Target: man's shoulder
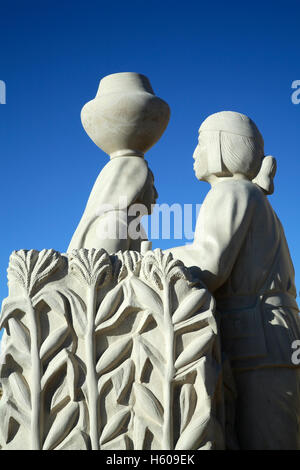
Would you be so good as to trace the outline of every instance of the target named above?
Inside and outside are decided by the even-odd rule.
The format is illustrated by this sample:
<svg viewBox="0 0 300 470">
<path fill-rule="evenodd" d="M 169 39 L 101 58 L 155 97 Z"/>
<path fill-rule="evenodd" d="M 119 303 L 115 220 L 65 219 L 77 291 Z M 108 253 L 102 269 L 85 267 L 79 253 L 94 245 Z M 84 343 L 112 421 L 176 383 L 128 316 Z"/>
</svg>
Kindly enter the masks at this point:
<svg viewBox="0 0 300 470">
<path fill-rule="evenodd" d="M 219 197 L 226 199 L 243 200 L 251 200 L 255 201 L 259 200 L 264 197 L 262 192 L 257 185 L 248 180 L 238 179 L 234 179 L 230 178 L 230 179 L 222 181 L 212 187 L 208 194 L 210 198 Z"/>
</svg>

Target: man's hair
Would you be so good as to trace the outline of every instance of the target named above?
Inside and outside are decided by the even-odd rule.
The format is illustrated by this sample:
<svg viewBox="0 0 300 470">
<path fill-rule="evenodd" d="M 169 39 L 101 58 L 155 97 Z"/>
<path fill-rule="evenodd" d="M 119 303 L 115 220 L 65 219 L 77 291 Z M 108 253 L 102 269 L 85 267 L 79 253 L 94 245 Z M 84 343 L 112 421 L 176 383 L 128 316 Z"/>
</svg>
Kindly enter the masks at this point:
<svg viewBox="0 0 300 470">
<path fill-rule="evenodd" d="M 227 132 L 220 132 L 220 146 L 222 162 L 224 166 L 223 171 L 227 171 L 231 174 L 241 173 L 248 177 L 251 180 L 258 174 L 264 154 L 264 149 L 263 142 L 253 137 L 247 137 Z"/>
</svg>

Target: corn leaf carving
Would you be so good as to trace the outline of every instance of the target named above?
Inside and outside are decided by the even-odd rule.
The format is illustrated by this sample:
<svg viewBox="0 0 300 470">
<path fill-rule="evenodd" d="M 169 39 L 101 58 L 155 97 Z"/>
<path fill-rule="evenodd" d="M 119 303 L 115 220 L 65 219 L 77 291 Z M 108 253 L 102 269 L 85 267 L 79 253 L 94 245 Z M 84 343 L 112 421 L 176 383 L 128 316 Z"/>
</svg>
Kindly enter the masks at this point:
<svg viewBox="0 0 300 470">
<path fill-rule="evenodd" d="M 58 404 L 59 389 L 62 393 L 61 380 L 66 373 L 68 367 L 64 367 L 74 350 L 74 336 L 63 298 L 59 290 L 47 290 L 47 282 L 53 282 L 54 275 L 65 269 L 66 261 L 61 255 L 53 250 L 45 250 L 41 252 L 22 250 L 11 255 L 8 276 L 10 284 L 18 286 L 18 297 L 6 300 L 1 322 L 5 329 L 6 342 L 8 346 L 1 369 L 1 373 L 8 377 L 4 387 L 4 394 L 0 404 L 0 410 L 4 417 L 4 423 L 8 423 L 7 428 L 4 432 L 7 445 L 11 444 L 9 433 L 14 433 L 12 440 L 27 442 L 27 449 L 55 448 L 55 441 L 61 441 L 54 427 L 59 427 L 62 435 L 67 434 L 71 431 L 69 422 L 67 431 L 63 426 L 70 395 L 74 398 L 74 394 L 68 393 L 67 398 Z M 52 416 L 48 424 L 44 427 L 47 415 Z M 55 328 L 51 327 L 54 321 L 60 325 Z"/>
</svg>

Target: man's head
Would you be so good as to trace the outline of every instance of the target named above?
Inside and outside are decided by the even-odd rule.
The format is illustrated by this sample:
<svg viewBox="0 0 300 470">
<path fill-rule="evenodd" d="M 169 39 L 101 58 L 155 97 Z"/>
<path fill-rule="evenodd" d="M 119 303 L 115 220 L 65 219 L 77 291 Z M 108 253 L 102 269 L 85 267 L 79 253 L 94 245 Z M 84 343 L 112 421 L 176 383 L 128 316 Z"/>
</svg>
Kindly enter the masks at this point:
<svg viewBox="0 0 300 470">
<path fill-rule="evenodd" d="M 258 129 L 253 121 L 245 115 L 236 112 L 228 111 L 223 111 L 209 116 L 202 124 L 199 130 L 199 139 L 193 157 L 195 159 L 194 168 L 196 176 L 199 180 L 207 181 L 211 175 L 219 176 L 232 176 L 236 174 L 241 174 L 252 180 L 258 173 L 264 154 L 264 144 L 263 139 Z"/>
</svg>

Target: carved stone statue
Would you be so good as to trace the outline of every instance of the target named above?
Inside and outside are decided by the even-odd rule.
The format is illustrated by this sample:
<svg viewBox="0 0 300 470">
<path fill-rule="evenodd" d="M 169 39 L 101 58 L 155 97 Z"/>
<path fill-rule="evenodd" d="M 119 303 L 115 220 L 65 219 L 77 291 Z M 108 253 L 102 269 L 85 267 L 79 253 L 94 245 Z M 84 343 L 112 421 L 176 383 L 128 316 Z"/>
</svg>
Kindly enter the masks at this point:
<svg viewBox="0 0 300 470">
<path fill-rule="evenodd" d="M 111 160 L 102 170 L 93 188 L 80 223 L 71 241 L 68 250 L 83 248 L 105 248 L 110 254 L 118 251 L 133 250 L 140 251 L 141 241 L 147 239 L 140 222 L 143 215 L 150 214 L 152 206 L 156 201 L 158 195 L 154 185 L 153 175 L 144 159 L 144 155 L 160 138 L 167 126 L 169 119 L 170 111 L 167 103 L 155 95 L 147 77 L 136 73 L 116 73 L 103 78 L 100 83 L 96 98 L 87 103 L 83 108 L 81 114 L 82 123 L 86 131 L 93 141 L 104 151 L 110 155 Z M 131 234 L 128 228 L 131 222 L 134 229 Z M 132 209 L 132 205 L 139 205 L 136 210 Z"/>
<path fill-rule="evenodd" d="M 168 105 L 153 95 L 148 79 L 137 74 L 117 74 L 102 80 L 97 98 L 84 107 L 82 117 L 84 126 L 91 138 L 112 157 L 97 179 L 81 221 L 73 237 L 67 255 L 51 250 L 20 250 L 11 255 L 8 271 L 9 297 L 3 301 L 0 324 L 5 330 L 0 359 L 0 388 L 4 391 L 0 403 L 0 449 L 66 450 L 223 449 L 225 445 L 224 432 L 224 403 L 222 385 L 221 353 L 214 299 L 200 281 L 192 279 L 189 272 L 180 261 L 157 250 L 138 253 L 142 236 L 136 240 L 131 236 L 128 218 L 136 215 L 131 212 L 134 203 L 143 203 L 149 211 L 157 196 L 152 175 L 142 154 L 158 140 L 166 126 L 169 114 Z M 123 229 L 125 236 L 100 236 L 110 227 Z"/>
<path fill-rule="evenodd" d="M 66 255 L 52 250 L 22 250 L 12 253 L 8 270 L 9 295 L 2 303 L 0 327 L 4 329 L 0 360 L 0 449 L 69 450 L 131 450 L 154 449 L 170 450 L 231 449 L 300 449 L 300 368 L 292 362 L 292 342 L 300 339 L 300 327 L 293 266 L 282 226 L 266 197 L 274 191 L 275 159 L 265 155 L 263 138 L 253 121 L 244 115 L 227 111 L 214 114 L 205 120 L 199 129 L 199 143 L 194 153 L 196 178 L 210 184 L 211 188 L 202 204 L 192 245 L 173 248 L 164 253 L 160 250 L 142 249 L 146 236 L 140 225 L 142 215 L 150 213 L 157 196 L 153 175 L 144 157 L 145 152 L 161 137 L 169 121 L 169 106 L 155 95 L 147 78 L 134 72 L 109 75 L 101 81 L 96 98 L 85 105 L 82 111 L 82 123 L 90 138 L 110 156 L 110 160 L 99 174 Z"/>
<path fill-rule="evenodd" d="M 201 207 L 196 227 L 193 245 L 174 248 L 170 251 L 197 275 L 206 285 L 217 301 L 217 308 L 221 315 L 221 340 L 223 350 L 230 360 L 237 388 L 236 415 L 236 429 L 240 447 L 244 449 L 300 449 L 300 434 L 299 421 L 300 415 L 299 370 L 292 362 L 292 341 L 300 338 L 300 331 L 293 266 L 282 226 L 266 196 L 273 192 L 273 179 L 276 169 L 275 158 L 265 155 L 263 138 L 253 121 L 244 115 L 234 112 L 226 111 L 210 115 L 199 128 L 199 142 L 194 153 L 194 168 L 197 179 L 210 183 L 211 187 Z"/>
</svg>

